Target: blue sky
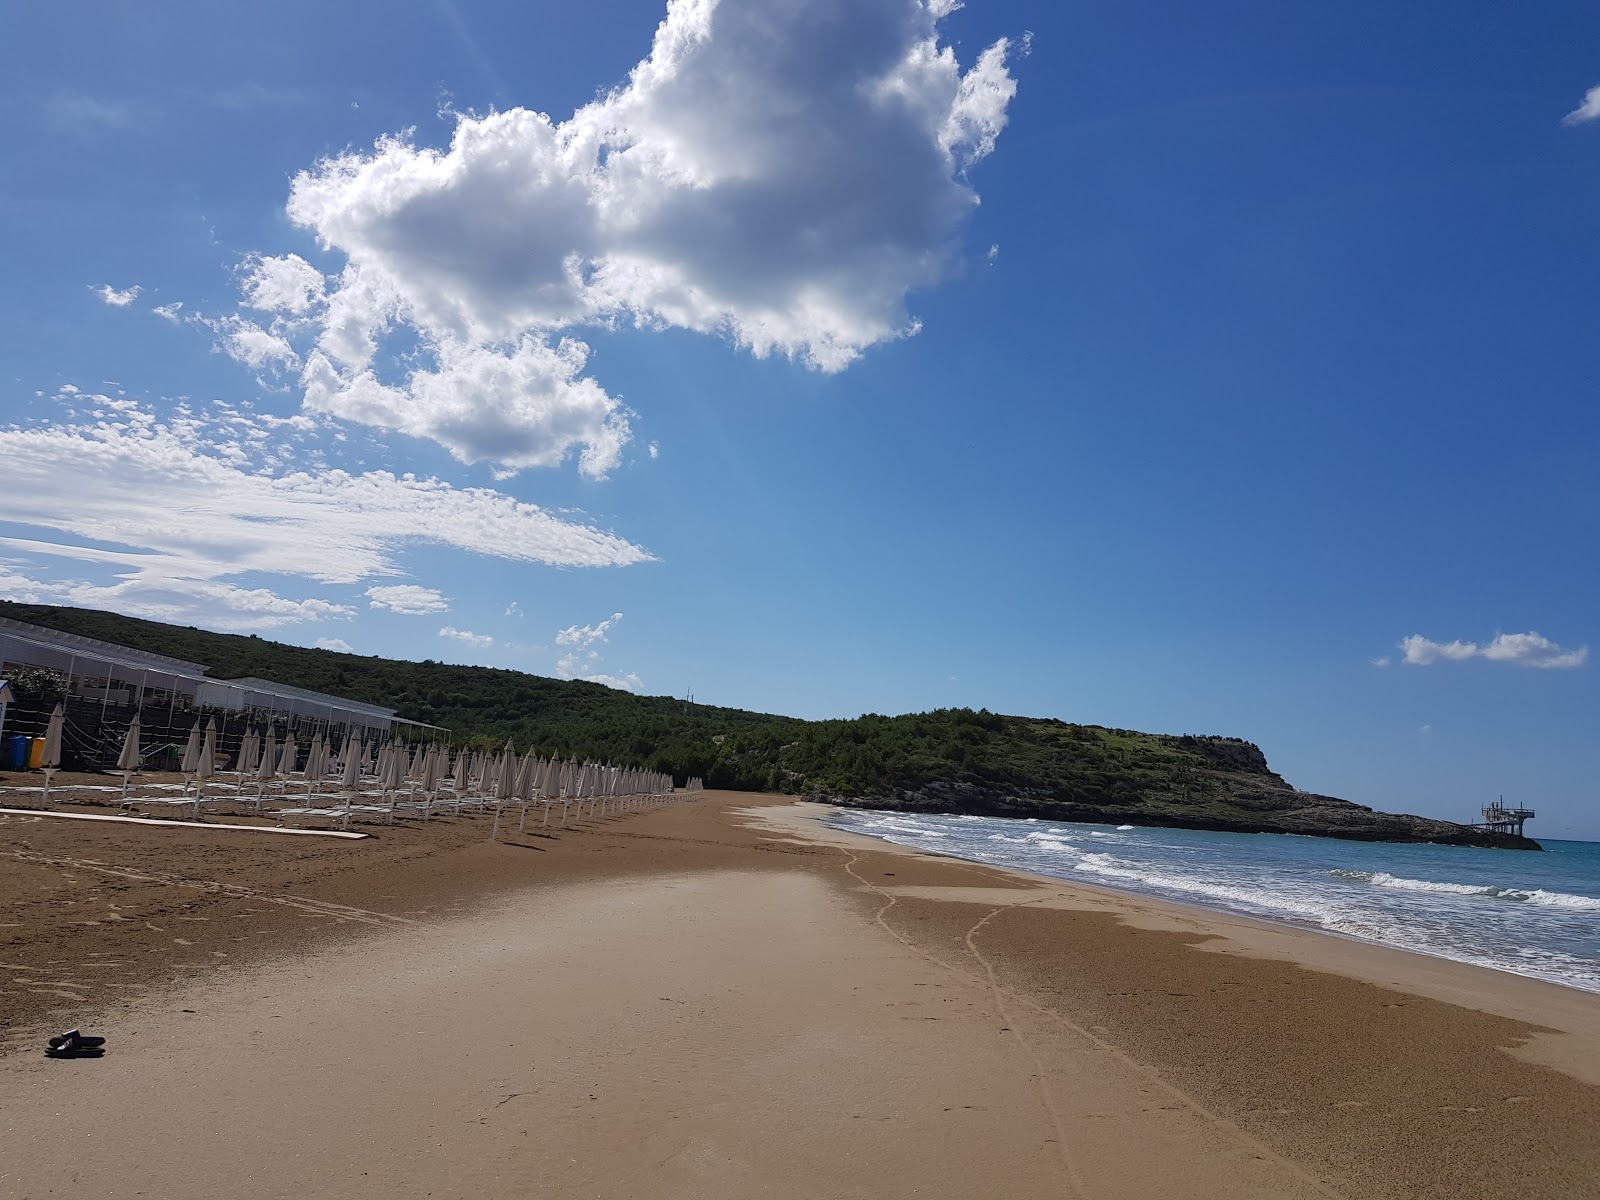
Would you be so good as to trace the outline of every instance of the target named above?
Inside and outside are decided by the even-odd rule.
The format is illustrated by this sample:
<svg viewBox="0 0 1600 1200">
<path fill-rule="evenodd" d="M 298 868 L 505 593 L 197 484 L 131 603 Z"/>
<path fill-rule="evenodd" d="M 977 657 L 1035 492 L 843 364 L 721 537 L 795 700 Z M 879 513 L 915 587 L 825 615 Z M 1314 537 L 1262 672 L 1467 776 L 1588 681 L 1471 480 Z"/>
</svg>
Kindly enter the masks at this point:
<svg viewBox="0 0 1600 1200">
<path fill-rule="evenodd" d="M 1246 736 L 1296 785 L 1384 807 L 1464 818 L 1498 794 L 1538 806 L 1546 836 L 1599 836 L 1596 634 L 1600 225 L 1600 13 L 1591 4 L 1044 4 L 875 0 L 519 5 L 441 0 L 396 19 L 390 5 L 98 6 L 98 18 L 30 5 L 4 18 L 15 56 L 0 87 L 0 416 L 0 593 L 398 656 L 479 662 L 808 717 L 965 705 L 1146 729 Z"/>
</svg>

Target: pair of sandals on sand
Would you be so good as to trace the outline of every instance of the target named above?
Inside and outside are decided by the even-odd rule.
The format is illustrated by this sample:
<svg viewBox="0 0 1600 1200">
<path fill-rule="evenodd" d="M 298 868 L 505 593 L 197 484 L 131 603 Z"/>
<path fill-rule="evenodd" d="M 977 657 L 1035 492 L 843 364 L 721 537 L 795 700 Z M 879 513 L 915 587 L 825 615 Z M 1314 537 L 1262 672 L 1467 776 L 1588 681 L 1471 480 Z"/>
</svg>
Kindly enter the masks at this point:
<svg viewBox="0 0 1600 1200">
<path fill-rule="evenodd" d="M 60 1035 L 49 1039 L 45 1053 L 48 1058 L 98 1058 L 104 1055 L 105 1037 L 85 1036 L 75 1028 Z"/>
</svg>

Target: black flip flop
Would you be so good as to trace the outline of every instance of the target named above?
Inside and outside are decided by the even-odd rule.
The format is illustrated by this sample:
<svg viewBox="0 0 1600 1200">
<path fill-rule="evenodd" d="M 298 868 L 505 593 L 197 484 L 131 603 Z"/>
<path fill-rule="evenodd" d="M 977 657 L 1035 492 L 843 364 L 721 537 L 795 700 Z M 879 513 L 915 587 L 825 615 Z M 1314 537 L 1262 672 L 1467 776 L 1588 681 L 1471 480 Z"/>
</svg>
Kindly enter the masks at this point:
<svg viewBox="0 0 1600 1200">
<path fill-rule="evenodd" d="M 102 1058 L 105 1053 L 104 1047 L 82 1048 L 71 1046 L 64 1046 L 56 1048 L 47 1048 L 44 1052 L 46 1057 L 58 1059 L 81 1058 Z"/>
</svg>

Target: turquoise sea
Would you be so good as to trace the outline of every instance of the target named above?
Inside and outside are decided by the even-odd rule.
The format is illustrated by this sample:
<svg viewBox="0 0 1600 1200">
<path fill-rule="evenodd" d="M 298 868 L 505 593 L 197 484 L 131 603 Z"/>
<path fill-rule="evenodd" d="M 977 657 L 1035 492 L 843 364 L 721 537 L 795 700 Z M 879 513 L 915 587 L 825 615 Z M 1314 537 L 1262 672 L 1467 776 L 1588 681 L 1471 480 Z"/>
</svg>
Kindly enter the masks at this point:
<svg viewBox="0 0 1600 1200">
<path fill-rule="evenodd" d="M 1545 853 L 1408 844 L 1366 843 L 1305 836 L 1231 833 L 838 809 L 827 822 L 838 828 L 954 857 L 1316 928 L 1328 932 L 1600 992 L 1600 843 L 1541 839 Z"/>
</svg>

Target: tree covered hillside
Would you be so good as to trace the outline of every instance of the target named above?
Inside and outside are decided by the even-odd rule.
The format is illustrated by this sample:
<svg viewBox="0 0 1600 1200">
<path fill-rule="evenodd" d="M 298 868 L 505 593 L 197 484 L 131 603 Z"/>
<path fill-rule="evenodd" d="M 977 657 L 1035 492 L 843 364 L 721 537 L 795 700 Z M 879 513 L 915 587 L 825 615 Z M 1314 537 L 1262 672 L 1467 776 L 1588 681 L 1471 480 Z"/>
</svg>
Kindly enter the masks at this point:
<svg viewBox="0 0 1600 1200">
<path fill-rule="evenodd" d="M 1330 797 L 1300 793 L 1271 770 L 1260 748 L 1237 738 L 1163 735 L 964 709 L 815 721 L 638 695 L 587 682 L 557 680 L 510 670 L 367 657 L 146 621 L 103 612 L 0 602 L 0 615 L 205 664 L 215 678 L 255 676 L 395 708 L 407 719 L 448 727 L 457 743 L 491 748 L 511 739 L 520 748 L 666 771 L 681 781 L 698 775 L 709 787 L 815 795 L 837 803 L 1228 829 L 1275 829 L 1368 838 L 1489 841 L 1450 823 L 1386 815 Z"/>
</svg>

